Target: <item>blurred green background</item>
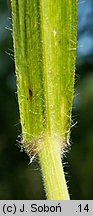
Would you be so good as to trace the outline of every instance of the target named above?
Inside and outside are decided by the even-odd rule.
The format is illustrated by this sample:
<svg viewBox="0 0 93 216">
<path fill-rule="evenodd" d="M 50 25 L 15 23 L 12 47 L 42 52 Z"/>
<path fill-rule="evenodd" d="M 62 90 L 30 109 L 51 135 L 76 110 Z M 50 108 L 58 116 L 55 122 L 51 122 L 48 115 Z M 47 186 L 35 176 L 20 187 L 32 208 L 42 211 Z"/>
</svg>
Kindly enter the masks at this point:
<svg viewBox="0 0 93 216">
<path fill-rule="evenodd" d="M 25 153 L 20 151 L 19 143 L 20 143 L 21 126 L 20 126 L 18 105 L 17 100 L 16 79 L 15 72 L 13 46 L 11 24 L 11 13 L 9 1 L 5 0 L 0 0 L 0 199 L 45 199 L 42 181 L 42 177 L 39 166 L 36 160 L 31 164 L 29 164 L 29 158 Z M 72 118 L 71 137 L 70 141 L 71 145 L 68 152 L 64 158 L 64 167 L 68 184 L 69 191 L 72 199 L 93 199 L 93 188 L 92 184 L 93 180 L 93 0 L 78 0 L 78 27 L 77 50 L 76 70 L 75 85 L 75 94 L 73 104 Z"/>
</svg>

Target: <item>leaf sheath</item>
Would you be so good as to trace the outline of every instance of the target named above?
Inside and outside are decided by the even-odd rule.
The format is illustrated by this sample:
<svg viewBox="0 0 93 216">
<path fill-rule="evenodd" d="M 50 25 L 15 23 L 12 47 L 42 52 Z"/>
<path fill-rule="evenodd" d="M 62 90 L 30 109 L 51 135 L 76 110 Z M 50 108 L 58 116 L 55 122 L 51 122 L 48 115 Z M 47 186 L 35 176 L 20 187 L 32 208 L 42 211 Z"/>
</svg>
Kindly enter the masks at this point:
<svg viewBox="0 0 93 216">
<path fill-rule="evenodd" d="M 74 75 L 76 52 L 76 18 L 77 0 L 12 0 L 11 0 L 12 6 L 13 29 L 13 33 L 15 57 L 16 70 L 18 87 L 18 98 L 23 137 L 24 143 L 24 147 L 29 155 L 34 154 L 38 154 L 43 176 L 44 183 L 47 196 L 48 199 L 69 199 L 69 198 L 60 156 L 64 148 L 69 133 L 72 104 L 74 89 Z"/>
</svg>

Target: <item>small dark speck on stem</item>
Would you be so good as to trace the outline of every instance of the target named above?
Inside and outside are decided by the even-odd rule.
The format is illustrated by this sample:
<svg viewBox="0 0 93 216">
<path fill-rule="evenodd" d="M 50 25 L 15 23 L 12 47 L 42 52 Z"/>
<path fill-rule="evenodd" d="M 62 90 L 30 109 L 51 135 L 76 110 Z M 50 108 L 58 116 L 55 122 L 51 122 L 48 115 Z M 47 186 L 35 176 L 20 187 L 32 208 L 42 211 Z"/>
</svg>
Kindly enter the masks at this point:
<svg viewBox="0 0 93 216">
<path fill-rule="evenodd" d="M 32 98 L 32 96 L 33 94 L 31 89 L 29 89 L 29 95 L 30 101 Z"/>
</svg>

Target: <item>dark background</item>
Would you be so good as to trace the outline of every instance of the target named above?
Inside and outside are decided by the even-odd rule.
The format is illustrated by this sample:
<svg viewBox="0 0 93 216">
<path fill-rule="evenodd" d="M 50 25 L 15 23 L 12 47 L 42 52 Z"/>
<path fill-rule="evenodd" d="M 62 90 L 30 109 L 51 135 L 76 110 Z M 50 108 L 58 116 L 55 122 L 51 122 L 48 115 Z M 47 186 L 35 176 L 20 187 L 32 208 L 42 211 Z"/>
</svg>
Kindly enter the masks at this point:
<svg viewBox="0 0 93 216">
<path fill-rule="evenodd" d="M 42 178 L 40 170 L 37 161 L 35 161 L 29 165 L 29 158 L 25 153 L 21 152 L 19 146 L 21 129 L 19 119 L 19 115 L 17 99 L 16 88 L 16 80 L 14 63 L 13 56 L 13 46 L 11 25 L 11 21 L 10 8 L 9 1 L 5 0 L 0 0 L 0 199 L 45 199 L 45 195 L 43 189 Z M 66 177 L 68 184 L 69 191 L 72 199 L 93 199 L 93 0 L 78 0 L 78 28 L 77 49 L 77 53 L 75 85 L 75 94 L 73 103 L 72 120 L 73 120 L 71 132 L 71 141 L 70 139 L 71 146 L 69 151 L 64 158 L 64 162 L 67 162 L 65 166 Z"/>
</svg>

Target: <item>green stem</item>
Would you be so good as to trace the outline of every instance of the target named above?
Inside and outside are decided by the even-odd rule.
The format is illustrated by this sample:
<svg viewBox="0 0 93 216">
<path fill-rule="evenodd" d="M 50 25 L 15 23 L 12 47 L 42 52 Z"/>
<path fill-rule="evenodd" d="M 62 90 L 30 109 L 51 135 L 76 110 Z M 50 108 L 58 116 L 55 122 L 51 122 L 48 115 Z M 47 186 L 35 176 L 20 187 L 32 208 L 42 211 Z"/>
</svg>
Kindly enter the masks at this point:
<svg viewBox="0 0 93 216">
<path fill-rule="evenodd" d="M 13 31 L 16 71 L 18 86 L 18 99 L 24 144 L 23 145 L 30 158 L 32 154 L 38 154 L 43 176 L 44 184 L 48 200 L 49 199 L 69 199 L 69 198 L 60 156 L 64 149 L 69 132 L 72 103 L 74 88 L 74 73 L 76 50 L 76 16 L 77 0 L 15 0 L 11 0 L 12 6 Z"/>
<path fill-rule="evenodd" d="M 69 199 L 69 195 L 68 192 L 64 175 L 62 164 L 60 156 L 60 146 L 58 146 L 60 142 L 57 137 L 50 137 L 46 136 L 44 143 L 44 147 L 39 152 L 40 163 L 41 165 L 43 175 L 44 183 L 46 191 L 47 197 L 50 200 L 67 200 Z"/>
</svg>

